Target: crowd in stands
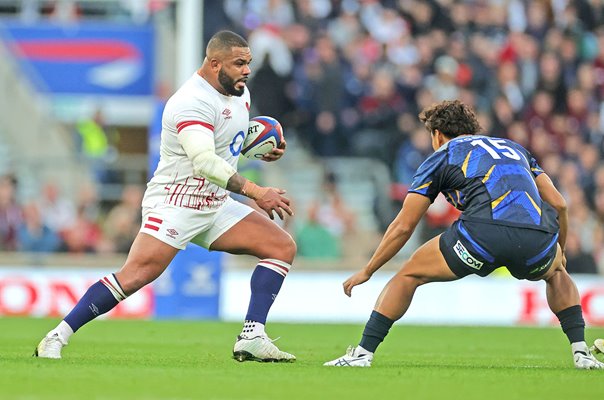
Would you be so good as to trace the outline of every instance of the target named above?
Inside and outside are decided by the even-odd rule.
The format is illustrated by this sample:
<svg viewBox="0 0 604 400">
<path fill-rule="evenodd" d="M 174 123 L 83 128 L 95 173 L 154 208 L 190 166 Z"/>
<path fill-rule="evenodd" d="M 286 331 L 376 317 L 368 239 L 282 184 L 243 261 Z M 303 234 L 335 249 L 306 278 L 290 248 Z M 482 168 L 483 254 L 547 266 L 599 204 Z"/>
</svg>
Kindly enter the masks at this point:
<svg viewBox="0 0 604 400">
<path fill-rule="evenodd" d="M 432 152 L 428 135 L 416 117 L 421 108 L 440 100 L 459 99 L 475 107 L 485 134 L 515 140 L 530 150 L 569 202 L 570 228 L 566 255 L 570 272 L 604 273 L 604 2 L 585 0 L 504 0 L 229 0 L 204 3 L 204 37 L 222 29 L 232 29 L 248 38 L 254 58 L 253 75 L 249 83 L 254 114 L 273 115 L 317 157 L 344 156 L 376 157 L 386 162 L 403 193 L 420 163 Z M 46 205 L 21 205 L 22 212 L 16 212 L 10 197 L 10 178 L 3 178 L 0 184 L 0 247 L 14 250 L 31 245 L 34 230 L 48 248 L 76 251 L 126 250 L 140 211 L 134 198 L 141 194 L 127 194 L 119 208 L 100 217 L 89 194 L 83 193 L 80 203 L 62 211 L 60 203 L 51 217 Z M 457 216 L 446 204 L 438 203 L 426 226 L 432 235 Z M 318 221 L 319 208 L 312 208 L 311 221 Z M 53 196 L 46 188 L 45 199 L 51 204 Z"/>
<path fill-rule="evenodd" d="M 257 113 L 273 115 L 292 131 L 318 156 L 368 156 L 380 158 L 389 165 L 393 177 L 403 188 L 411 182 L 415 170 L 431 151 L 429 136 L 416 118 L 423 106 L 445 99 L 459 99 L 473 106 L 478 114 L 485 134 L 515 140 L 529 149 L 552 178 L 569 202 L 570 228 L 567 255 L 569 271 L 592 273 L 604 270 L 604 112 L 604 2 L 583 0 L 544 1 L 430 0 L 296 0 L 227 0 L 206 11 L 210 30 L 226 26 L 248 36 L 254 57 L 254 75 L 249 84 Z M 456 215 L 440 205 L 431 228 L 446 226 Z"/>
<path fill-rule="evenodd" d="M 127 252 L 140 227 L 141 219 L 141 211 L 140 207 L 143 191 L 142 187 L 131 185 L 125 187 L 121 200 L 106 211 L 102 209 L 95 186 L 86 185 L 81 187 L 75 202 L 60 193 L 58 186 L 50 182 L 43 186 L 40 196 L 32 199 L 20 199 L 18 195 L 18 182 L 12 175 L 2 175 L 0 179 L 0 251 L 13 251 L 49 253 L 56 252 L 81 253 L 106 253 Z"/>
</svg>

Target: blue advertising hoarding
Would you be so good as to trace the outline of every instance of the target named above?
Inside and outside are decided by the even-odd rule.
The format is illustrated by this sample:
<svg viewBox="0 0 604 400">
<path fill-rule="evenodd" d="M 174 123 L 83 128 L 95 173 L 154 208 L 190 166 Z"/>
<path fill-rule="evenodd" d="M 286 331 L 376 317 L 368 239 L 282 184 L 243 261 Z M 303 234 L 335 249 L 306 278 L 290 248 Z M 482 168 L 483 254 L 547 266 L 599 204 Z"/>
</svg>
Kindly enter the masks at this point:
<svg viewBox="0 0 604 400">
<path fill-rule="evenodd" d="M 153 284 L 155 296 L 155 306 L 154 317 L 164 319 L 215 319 L 219 317 L 220 284 L 221 268 L 223 252 L 211 252 L 195 245 L 189 244 L 185 250 L 179 252 L 164 273 Z"/>
<path fill-rule="evenodd" d="M 0 24 L 0 36 L 39 91 L 58 94 L 139 95 L 151 95 L 153 90 L 154 31 L 151 25 L 131 25 L 112 23 L 85 23 L 69 25 L 58 25 L 50 23 L 25 24 L 18 22 L 5 22 Z"/>
</svg>

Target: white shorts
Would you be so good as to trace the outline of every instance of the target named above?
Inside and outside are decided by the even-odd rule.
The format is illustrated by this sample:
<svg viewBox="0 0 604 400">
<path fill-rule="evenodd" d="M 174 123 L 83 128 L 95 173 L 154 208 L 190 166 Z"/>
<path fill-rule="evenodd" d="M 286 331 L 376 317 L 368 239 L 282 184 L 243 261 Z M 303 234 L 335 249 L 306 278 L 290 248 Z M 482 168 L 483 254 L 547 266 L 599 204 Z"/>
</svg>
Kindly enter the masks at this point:
<svg viewBox="0 0 604 400">
<path fill-rule="evenodd" d="M 202 211 L 165 204 L 159 204 L 154 207 L 144 207 L 142 211 L 142 223 L 140 232 L 148 234 L 173 247 L 183 250 L 189 242 L 193 243 L 208 249 L 214 241 L 253 211 L 251 207 L 227 197 L 226 202 L 219 208 L 215 210 Z"/>
</svg>

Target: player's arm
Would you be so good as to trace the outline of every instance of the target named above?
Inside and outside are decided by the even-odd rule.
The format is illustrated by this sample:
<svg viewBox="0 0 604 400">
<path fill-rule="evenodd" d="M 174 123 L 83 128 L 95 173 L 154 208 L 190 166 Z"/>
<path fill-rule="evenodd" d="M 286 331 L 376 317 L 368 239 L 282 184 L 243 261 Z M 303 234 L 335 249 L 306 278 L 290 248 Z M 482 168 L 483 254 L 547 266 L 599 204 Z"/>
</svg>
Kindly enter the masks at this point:
<svg viewBox="0 0 604 400">
<path fill-rule="evenodd" d="M 407 242 L 411 236 L 420 220 L 426 212 L 431 203 L 428 197 L 415 193 L 409 193 L 405 199 L 402 209 L 394 220 L 389 226 L 379 245 L 367 265 L 361 270 L 345 281 L 343 285 L 345 294 L 350 297 L 353 287 L 365 282 L 380 268 L 397 254 Z"/>
<path fill-rule="evenodd" d="M 559 237 L 558 242 L 564 251 L 568 229 L 568 214 L 566 201 L 559 191 L 555 187 L 549 176 L 545 173 L 540 173 L 535 179 L 541 198 L 555 208 L 558 213 L 559 227 Z"/>
<path fill-rule="evenodd" d="M 274 219 L 273 210 L 283 221 L 284 217 L 283 210 L 289 215 L 293 215 L 289 199 L 283 196 L 286 191 L 282 189 L 270 187 L 262 187 L 248 180 L 239 174 L 237 172 L 228 179 L 226 189 L 230 191 L 244 195 L 254 200 L 258 206 L 266 212 L 272 220 Z"/>
<path fill-rule="evenodd" d="M 281 195 L 286 192 L 280 189 L 261 187 L 246 179 L 238 173 L 230 164 L 215 153 L 215 147 L 212 132 L 198 125 L 191 125 L 181 130 L 177 137 L 187 156 L 192 162 L 195 176 L 202 176 L 217 185 L 230 191 L 244 195 L 252 199 L 273 219 L 273 210 L 282 219 L 284 218 L 283 211 L 290 215 L 294 214 L 290 207 L 290 200 Z"/>
</svg>

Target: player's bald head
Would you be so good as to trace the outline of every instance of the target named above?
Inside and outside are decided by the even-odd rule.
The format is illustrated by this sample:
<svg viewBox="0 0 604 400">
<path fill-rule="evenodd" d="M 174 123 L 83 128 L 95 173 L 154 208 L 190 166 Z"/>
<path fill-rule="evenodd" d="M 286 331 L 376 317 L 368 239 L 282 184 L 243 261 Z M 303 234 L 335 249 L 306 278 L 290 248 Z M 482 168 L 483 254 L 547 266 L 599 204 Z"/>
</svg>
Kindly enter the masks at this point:
<svg viewBox="0 0 604 400">
<path fill-rule="evenodd" d="M 209 58 L 219 57 L 224 54 L 229 54 L 233 47 L 244 48 L 249 47 L 247 41 L 239 35 L 231 31 L 224 30 L 218 32 L 212 36 L 207 45 L 206 50 L 206 56 Z"/>
</svg>

